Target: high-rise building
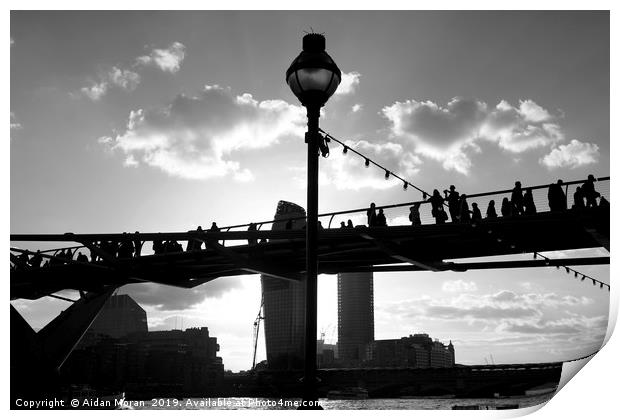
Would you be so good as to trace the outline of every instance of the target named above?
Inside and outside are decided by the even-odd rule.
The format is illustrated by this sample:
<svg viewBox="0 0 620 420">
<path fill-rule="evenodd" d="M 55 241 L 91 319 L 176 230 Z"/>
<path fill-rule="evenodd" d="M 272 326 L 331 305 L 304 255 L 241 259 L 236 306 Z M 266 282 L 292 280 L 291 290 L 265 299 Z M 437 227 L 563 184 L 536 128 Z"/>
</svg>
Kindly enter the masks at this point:
<svg viewBox="0 0 620 420">
<path fill-rule="evenodd" d="M 367 345 L 374 340 L 374 315 L 373 273 L 338 273 L 338 359 L 344 362 L 358 363 L 364 359 L 363 354 Z"/>
<path fill-rule="evenodd" d="M 304 358 L 305 301 L 305 284 L 301 282 L 288 281 L 264 275 L 261 275 L 261 282 L 264 301 L 264 325 L 267 359 L 268 366 L 272 369 L 288 369 L 302 367 Z M 305 217 L 305 210 L 296 204 L 280 200 L 277 207 L 272 230 L 301 229 L 305 224 L 305 219 L 300 219 L 289 222 L 285 219 L 300 217 Z"/>
<path fill-rule="evenodd" d="M 111 296 L 107 301 L 89 328 L 88 332 L 93 335 L 105 335 L 114 338 L 118 338 L 131 333 L 144 333 L 148 331 L 146 311 L 134 300 L 129 295 L 123 294 Z"/>
</svg>

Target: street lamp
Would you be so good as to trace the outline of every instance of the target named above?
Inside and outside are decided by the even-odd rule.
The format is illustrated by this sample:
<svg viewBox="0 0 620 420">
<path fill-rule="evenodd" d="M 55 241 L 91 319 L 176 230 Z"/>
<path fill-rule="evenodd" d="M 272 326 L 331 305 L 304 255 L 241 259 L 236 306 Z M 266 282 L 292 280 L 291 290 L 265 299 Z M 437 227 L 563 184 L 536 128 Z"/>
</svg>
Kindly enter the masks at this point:
<svg viewBox="0 0 620 420">
<path fill-rule="evenodd" d="M 317 295 L 317 273 L 318 269 L 317 252 L 318 198 L 318 165 L 319 144 L 323 141 L 319 131 L 319 121 L 320 109 L 335 92 L 341 80 L 341 72 L 331 57 L 325 51 L 325 37 L 320 34 L 311 33 L 304 36 L 302 42 L 303 50 L 294 60 L 286 72 L 286 81 L 294 94 L 307 109 L 308 129 L 306 136 L 306 141 L 308 145 L 307 206 L 306 247 L 306 295 L 305 326 L 304 389 L 303 400 L 312 403 L 313 407 L 302 406 L 302 408 L 320 408 L 317 402 L 316 381 Z"/>
</svg>

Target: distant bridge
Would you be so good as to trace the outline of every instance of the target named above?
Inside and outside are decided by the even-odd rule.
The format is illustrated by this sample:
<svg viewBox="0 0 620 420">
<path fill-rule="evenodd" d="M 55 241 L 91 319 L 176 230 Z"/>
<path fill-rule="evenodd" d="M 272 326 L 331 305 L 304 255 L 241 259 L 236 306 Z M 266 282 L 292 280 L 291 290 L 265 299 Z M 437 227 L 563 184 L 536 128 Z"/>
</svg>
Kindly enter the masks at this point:
<svg viewBox="0 0 620 420">
<path fill-rule="evenodd" d="M 522 395 L 531 388 L 544 387 L 554 389 L 558 385 L 561 375 L 562 363 L 540 363 L 533 364 L 475 365 L 470 366 L 458 365 L 453 368 L 411 368 L 401 367 L 361 368 L 341 368 L 319 369 L 318 374 L 320 381 L 318 385 L 319 394 L 324 396 L 330 390 L 354 387 L 362 387 L 368 390 L 370 396 L 376 398 L 384 397 L 391 398 L 402 396 L 430 396 L 453 395 L 459 397 L 493 397 L 496 393 L 502 395 Z M 257 372 L 256 383 L 258 389 L 265 390 L 272 396 L 298 396 L 301 389 L 298 379 L 302 376 L 302 371 L 273 371 L 268 370 Z"/>
</svg>

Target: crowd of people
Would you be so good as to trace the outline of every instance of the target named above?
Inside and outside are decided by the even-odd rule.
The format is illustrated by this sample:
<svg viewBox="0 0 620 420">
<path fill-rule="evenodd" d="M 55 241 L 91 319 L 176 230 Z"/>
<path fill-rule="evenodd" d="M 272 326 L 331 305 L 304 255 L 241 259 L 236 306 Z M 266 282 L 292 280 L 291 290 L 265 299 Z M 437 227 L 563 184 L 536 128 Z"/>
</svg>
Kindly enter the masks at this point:
<svg viewBox="0 0 620 420">
<path fill-rule="evenodd" d="M 11 254 L 11 268 L 35 268 L 68 264 L 74 261 L 82 263 L 95 262 L 109 257 L 122 259 L 141 256 L 144 242 L 124 232 L 120 241 L 108 240 L 95 243 L 95 247 L 99 252 L 90 250 L 90 258 L 77 249 L 82 247 L 63 248 L 55 251 L 53 255 L 43 254 L 38 249 L 36 253 L 23 252 L 19 254 Z M 460 194 L 453 184 L 443 192 L 443 197 L 436 188 L 426 201 L 431 205 L 431 214 L 437 224 L 445 224 L 449 219 L 453 223 L 474 223 L 484 220 L 478 203 L 474 202 L 469 206 L 466 194 Z M 523 189 L 520 181 L 516 181 L 510 197 L 503 197 L 500 209 L 501 217 L 506 218 L 536 214 L 537 210 L 531 188 Z M 573 195 L 573 203 L 571 209 L 576 210 L 599 207 L 608 207 L 609 203 L 595 188 L 596 179 L 590 174 L 587 179 L 581 186 L 577 186 Z M 548 186 L 547 195 L 550 212 L 560 212 L 569 210 L 564 182 L 560 180 Z M 154 239 L 151 251 L 156 255 L 183 252 L 183 247 L 176 239 L 166 240 Z M 368 227 L 387 227 L 387 221 L 383 208 L 377 209 L 375 203 L 371 203 L 366 213 Z M 217 243 L 217 240 L 192 238 L 187 241 L 186 251 L 198 251 L 203 249 L 203 242 L 207 245 Z M 412 226 L 421 226 L 420 207 L 423 202 L 417 202 L 410 207 L 409 220 Z M 486 212 L 486 219 L 490 220 L 499 218 L 494 200 L 490 200 Z M 339 226 L 343 229 L 355 228 L 350 218 L 346 224 L 343 220 Z M 220 229 L 214 221 L 206 232 L 219 232 Z M 257 231 L 257 224 L 249 223 L 248 231 Z M 258 243 L 257 239 L 251 237 L 247 243 L 252 246 Z M 288 220 L 285 226 L 287 230 L 293 228 L 292 220 Z M 194 232 L 200 235 L 205 232 L 199 225 Z M 323 228 L 319 220 L 318 229 Z"/>
<path fill-rule="evenodd" d="M 426 201 L 431 205 L 431 214 L 437 224 L 442 224 L 450 221 L 454 223 L 473 223 L 483 220 L 483 216 L 477 202 L 473 202 L 470 209 L 466 194 L 459 194 L 454 185 L 450 185 L 449 189 L 443 190 L 443 197 L 437 188 Z M 501 216 L 505 218 L 536 214 L 537 210 L 531 187 L 523 189 L 520 181 L 516 181 L 510 197 L 503 197 L 500 210 Z M 596 180 L 593 175 L 589 175 L 587 179 L 581 186 L 577 186 L 573 198 L 573 204 L 571 208 L 576 210 L 610 205 L 608 201 L 596 190 L 594 184 Z M 555 212 L 568 210 L 566 193 L 564 189 L 565 185 L 561 179 L 549 186 L 547 196 L 550 211 Z M 387 226 L 386 219 L 382 208 L 377 211 L 375 203 L 371 203 L 366 213 L 368 227 L 376 227 Z M 421 226 L 420 207 L 421 203 L 419 202 L 410 207 L 409 220 L 412 226 Z M 495 201 L 490 199 L 486 212 L 486 219 L 495 219 L 499 217 L 495 207 Z"/>
<path fill-rule="evenodd" d="M 39 250 L 34 253 L 23 252 L 17 255 L 11 254 L 11 269 L 19 268 L 24 269 L 64 265 L 74 262 L 84 263 L 101 261 L 109 257 L 114 258 L 136 258 L 141 256 L 144 242 L 136 238 L 132 239 L 127 232 L 123 232 L 121 241 L 110 240 L 94 242 L 94 248 L 100 251 L 90 251 L 90 256 L 77 250 L 84 247 L 74 247 L 52 250 L 53 254 L 44 254 Z M 157 255 L 169 253 L 184 252 L 183 246 L 176 240 L 164 240 L 155 239 L 152 246 L 153 254 Z M 202 249 L 203 240 L 198 239 L 189 239 L 185 251 L 194 251 Z M 214 221 L 208 232 L 220 232 L 219 228 Z M 203 233 L 203 228 L 199 225 L 194 232 Z M 140 234 L 137 230 L 134 234 Z"/>
</svg>

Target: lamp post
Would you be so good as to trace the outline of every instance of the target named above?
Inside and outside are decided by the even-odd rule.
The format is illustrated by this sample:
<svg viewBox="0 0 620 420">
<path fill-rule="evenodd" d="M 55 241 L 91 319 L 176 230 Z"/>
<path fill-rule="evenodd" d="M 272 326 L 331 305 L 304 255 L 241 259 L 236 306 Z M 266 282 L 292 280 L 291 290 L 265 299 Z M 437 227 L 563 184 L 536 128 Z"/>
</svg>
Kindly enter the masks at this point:
<svg viewBox="0 0 620 420">
<path fill-rule="evenodd" d="M 319 121 L 320 109 L 335 92 L 341 80 L 341 72 L 334 61 L 325 51 L 325 37 L 320 34 L 311 33 L 304 36 L 302 42 L 303 50 L 294 60 L 286 72 L 286 81 L 294 94 L 307 109 L 308 129 L 305 138 L 308 145 L 307 207 L 306 242 L 306 276 L 305 343 L 303 401 L 311 402 L 312 407 L 302 405 L 302 408 L 319 408 L 316 386 L 317 291 L 317 273 L 318 269 L 317 252 L 318 198 L 318 166 L 319 145 L 322 140 L 319 130 Z"/>
</svg>

